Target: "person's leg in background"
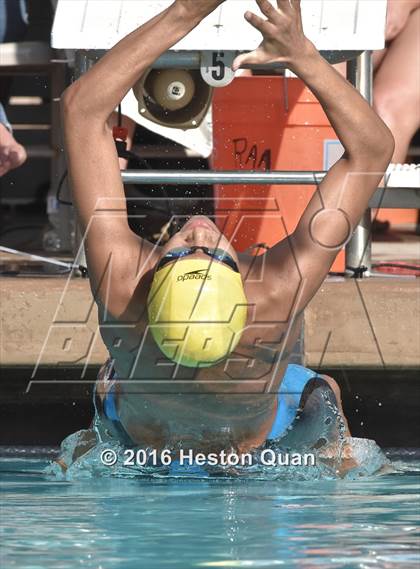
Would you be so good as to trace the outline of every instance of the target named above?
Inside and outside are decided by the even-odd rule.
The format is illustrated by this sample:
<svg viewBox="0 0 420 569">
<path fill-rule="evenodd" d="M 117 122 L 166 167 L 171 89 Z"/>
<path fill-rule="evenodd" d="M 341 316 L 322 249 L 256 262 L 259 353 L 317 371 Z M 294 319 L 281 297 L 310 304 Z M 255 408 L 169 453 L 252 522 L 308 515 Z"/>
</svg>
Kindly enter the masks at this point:
<svg viewBox="0 0 420 569">
<path fill-rule="evenodd" d="M 0 177 L 4 175 L 9 171 L 20 166 L 25 162 L 27 155 L 23 146 L 17 142 L 13 135 L 11 126 L 7 118 L 2 102 L 6 102 L 7 96 L 6 90 L 1 89 L 0 98 Z M 26 13 L 26 9 L 24 0 L 0 0 L 0 43 L 19 41 L 23 38 L 27 28 Z M 7 88 L 8 81 L 2 81 L 4 88 Z"/>
<path fill-rule="evenodd" d="M 393 1 L 388 4 L 387 39 L 392 41 L 386 49 L 374 52 L 374 83 L 373 87 L 374 101 L 374 108 L 392 131 L 395 141 L 395 147 L 392 164 L 403 164 L 407 162 L 410 143 L 420 125 L 420 80 L 418 71 L 420 67 L 420 6 L 406 17 L 394 9 L 407 8 L 408 4 L 397 4 Z M 380 212 L 375 214 L 375 230 L 381 232 L 386 231 L 390 225 L 388 221 L 377 219 L 386 217 L 384 213 Z M 403 210 L 394 210 L 393 215 L 402 215 L 400 221 L 407 222 L 409 218 Z M 417 233 L 420 228 L 420 212 L 417 212 Z M 393 31 L 391 25 L 395 23 Z"/>
<path fill-rule="evenodd" d="M 405 163 L 410 142 L 420 125 L 420 80 L 419 76 L 420 62 L 420 9 L 416 9 L 410 16 L 404 28 L 391 44 L 384 55 L 381 51 L 375 58 L 382 57 L 374 77 L 374 108 L 392 131 L 396 142 L 392 163 Z"/>
</svg>

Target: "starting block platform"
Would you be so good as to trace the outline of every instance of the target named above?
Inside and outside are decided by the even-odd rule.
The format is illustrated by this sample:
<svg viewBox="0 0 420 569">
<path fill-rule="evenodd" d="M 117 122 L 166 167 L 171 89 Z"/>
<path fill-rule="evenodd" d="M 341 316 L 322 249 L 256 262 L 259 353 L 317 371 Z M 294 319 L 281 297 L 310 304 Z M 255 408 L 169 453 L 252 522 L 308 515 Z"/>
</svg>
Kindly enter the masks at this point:
<svg viewBox="0 0 420 569">
<path fill-rule="evenodd" d="M 172 0 L 107 0 L 101 3 L 97 0 L 58 0 L 52 35 L 52 47 L 60 49 L 105 50 L 110 48 L 126 35 L 149 20 L 172 4 Z M 371 50 L 384 48 L 384 36 L 387 0 L 306 0 L 302 0 L 302 15 L 305 34 L 313 42 L 319 50 Z M 254 50 L 261 41 L 261 34 L 244 20 L 243 15 L 247 10 L 260 12 L 254 0 L 228 0 L 206 18 L 186 37 L 173 47 L 173 50 Z"/>
<path fill-rule="evenodd" d="M 103 2 L 96 0 L 58 0 L 52 32 L 52 48 L 78 51 L 96 56 L 111 48 L 126 35 L 171 5 L 173 0 L 107 0 Z M 387 0 L 302 0 L 302 14 L 305 33 L 329 61 L 337 62 L 352 58 L 362 51 L 384 48 Z M 225 70 L 230 67 L 236 52 L 253 50 L 261 43 L 261 34 L 244 19 L 244 13 L 248 10 L 260 12 L 255 0 L 227 0 L 222 5 L 206 18 L 191 32 L 156 62 L 154 66 L 166 67 L 201 68 L 203 76 L 209 71 L 212 52 L 223 58 Z M 197 130 L 187 131 L 158 125 L 139 114 L 137 101 L 131 90 L 122 102 L 122 113 L 144 127 L 182 145 L 207 158 L 212 152 L 212 120 L 210 112 Z M 226 85 L 225 78 L 229 75 L 232 81 L 234 74 L 226 73 L 218 86 Z"/>
</svg>

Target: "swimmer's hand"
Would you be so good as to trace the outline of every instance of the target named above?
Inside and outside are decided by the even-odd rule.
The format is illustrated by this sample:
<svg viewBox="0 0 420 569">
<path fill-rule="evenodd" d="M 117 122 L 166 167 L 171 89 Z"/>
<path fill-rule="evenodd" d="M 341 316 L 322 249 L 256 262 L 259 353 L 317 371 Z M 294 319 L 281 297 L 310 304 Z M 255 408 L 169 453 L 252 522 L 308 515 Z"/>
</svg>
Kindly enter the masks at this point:
<svg viewBox="0 0 420 569">
<path fill-rule="evenodd" d="M 20 166 L 25 162 L 27 155 L 25 148 L 16 141 L 4 124 L 0 123 L 0 177 L 4 175 L 11 170 Z"/>
<path fill-rule="evenodd" d="M 208 15 L 221 5 L 225 0 L 176 0 L 175 3 L 177 5 L 184 11 L 187 17 L 196 17 L 202 19 Z"/>
<path fill-rule="evenodd" d="M 282 63 L 293 69 L 293 63 L 315 49 L 313 45 L 305 36 L 303 31 L 300 0 L 276 0 L 277 8 L 268 0 L 256 0 L 261 11 L 267 19 L 262 18 L 250 12 L 245 13 L 246 20 L 254 27 L 260 31 L 264 39 L 260 46 L 252 52 L 238 56 L 232 65 L 235 71 L 244 65 L 256 64 L 261 65 L 272 63 Z"/>
</svg>

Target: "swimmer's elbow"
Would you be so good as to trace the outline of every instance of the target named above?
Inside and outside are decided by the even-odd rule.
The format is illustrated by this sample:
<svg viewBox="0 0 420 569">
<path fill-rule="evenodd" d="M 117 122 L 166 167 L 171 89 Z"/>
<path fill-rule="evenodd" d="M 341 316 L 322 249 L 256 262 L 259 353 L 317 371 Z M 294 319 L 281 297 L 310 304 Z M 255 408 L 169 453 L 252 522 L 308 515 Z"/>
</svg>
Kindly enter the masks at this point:
<svg viewBox="0 0 420 569">
<path fill-rule="evenodd" d="M 71 85 L 65 89 L 61 96 L 60 101 L 60 107 L 62 115 L 64 118 L 71 115 L 74 115 L 76 111 L 80 111 L 80 96 L 78 87 L 77 82 Z"/>
<path fill-rule="evenodd" d="M 394 154 L 395 148 L 396 142 L 395 144 L 395 139 L 392 133 L 388 127 L 387 126 L 388 134 L 388 140 L 387 145 L 388 143 L 387 152 L 387 158 L 388 162 L 387 163 L 391 162 L 391 160 Z"/>
<path fill-rule="evenodd" d="M 358 166 L 357 170 L 363 170 L 367 172 L 384 172 L 387 168 L 392 158 L 395 147 L 395 141 L 392 132 L 378 116 L 380 123 L 377 130 L 372 135 L 365 146 L 361 145 L 358 153 L 356 157 L 353 156 L 353 162 Z"/>
<path fill-rule="evenodd" d="M 375 150 L 378 157 L 382 164 L 385 170 L 391 160 L 394 153 L 395 147 L 395 140 L 393 135 L 391 131 L 385 123 L 381 119 L 382 127 L 380 133 L 377 139 L 376 146 Z"/>
<path fill-rule="evenodd" d="M 60 105 L 62 120 L 65 128 L 67 124 L 73 124 L 79 120 L 79 119 L 84 121 L 95 116 L 92 109 L 92 102 L 86 91 L 85 87 L 82 82 L 78 80 L 65 89 L 60 98 Z"/>
<path fill-rule="evenodd" d="M 78 94 L 78 88 L 73 84 L 64 91 L 61 96 L 60 101 L 61 122 L 66 139 L 70 132 L 74 132 L 83 121 L 83 116 L 82 107 L 80 104 L 80 98 Z"/>
</svg>

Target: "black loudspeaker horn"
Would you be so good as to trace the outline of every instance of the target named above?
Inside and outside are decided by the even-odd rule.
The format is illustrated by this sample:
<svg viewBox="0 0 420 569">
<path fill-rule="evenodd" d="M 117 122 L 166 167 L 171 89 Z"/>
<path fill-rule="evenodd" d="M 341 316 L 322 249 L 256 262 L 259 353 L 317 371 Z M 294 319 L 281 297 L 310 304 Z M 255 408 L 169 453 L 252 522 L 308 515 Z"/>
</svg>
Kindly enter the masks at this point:
<svg viewBox="0 0 420 569">
<path fill-rule="evenodd" d="M 152 69 L 145 74 L 133 87 L 134 94 L 139 103 L 139 113 L 144 117 L 158 124 L 163 126 L 187 130 L 199 127 L 207 113 L 211 103 L 213 90 L 202 78 L 199 70 L 169 69 L 158 70 Z"/>
</svg>

